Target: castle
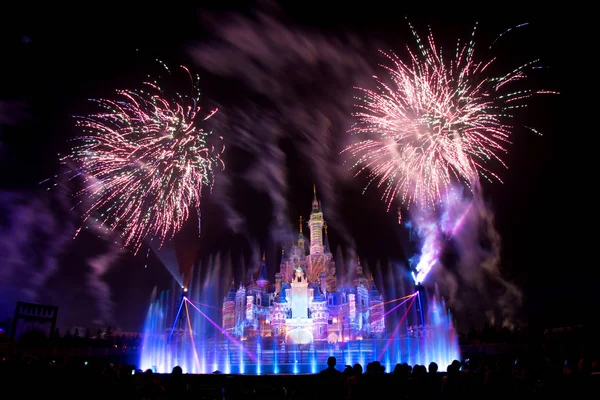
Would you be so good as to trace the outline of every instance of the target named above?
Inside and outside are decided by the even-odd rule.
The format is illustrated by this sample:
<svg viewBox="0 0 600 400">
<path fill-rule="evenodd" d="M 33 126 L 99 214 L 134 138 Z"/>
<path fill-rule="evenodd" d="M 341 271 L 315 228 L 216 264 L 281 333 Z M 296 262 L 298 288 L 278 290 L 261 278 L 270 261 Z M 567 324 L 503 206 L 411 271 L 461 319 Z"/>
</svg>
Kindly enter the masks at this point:
<svg viewBox="0 0 600 400">
<path fill-rule="evenodd" d="M 258 279 L 245 286 L 240 284 L 237 288 L 234 282 L 224 299 L 222 310 L 223 323 L 222 328 L 225 333 L 242 341 L 258 337 L 275 339 L 279 343 L 302 345 L 317 343 L 334 343 L 383 337 L 385 331 L 384 308 L 383 299 L 372 278 L 366 278 L 359 260 L 352 282 L 342 282 L 337 279 L 334 259 L 329 247 L 327 229 L 315 188 L 310 217 L 308 221 L 310 236 L 308 244 L 303 233 L 303 224 L 301 216 L 299 234 L 289 252 L 282 251 L 280 269 L 273 284 L 267 279 L 265 257 L 263 257 Z"/>
</svg>

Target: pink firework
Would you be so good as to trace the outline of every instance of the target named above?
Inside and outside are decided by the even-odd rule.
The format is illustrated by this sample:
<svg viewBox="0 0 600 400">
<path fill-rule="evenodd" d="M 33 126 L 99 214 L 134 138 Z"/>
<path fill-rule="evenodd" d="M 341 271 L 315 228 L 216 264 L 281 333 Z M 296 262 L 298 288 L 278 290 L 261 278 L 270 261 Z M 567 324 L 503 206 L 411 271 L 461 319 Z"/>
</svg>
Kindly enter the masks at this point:
<svg viewBox="0 0 600 400">
<path fill-rule="evenodd" d="M 494 60 L 478 61 L 474 56 L 474 29 L 469 44 L 458 45 L 454 56 L 445 58 L 430 32 L 425 43 L 410 25 L 419 51 L 415 52 L 408 48 L 406 61 L 393 54 L 383 53 L 391 64 L 382 66 L 388 75 L 386 80 L 376 77 L 377 91 L 357 87 L 363 94 L 355 116 L 357 121 L 349 133 L 367 136 L 342 150 L 350 154 L 357 175 L 367 172 L 368 178 L 366 189 L 374 182 L 384 188 L 382 198 L 390 207 L 396 198 L 408 208 L 413 204 L 422 207 L 435 206 L 455 181 L 463 182 L 469 186 L 481 177 L 502 182 L 487 166 L 491 161 L 507 167 L 501 158 L 507 150 L 513 128 L 510 122 L 513 110 L 525 106 L 522 101 L 536 93 L 550 93 L 546 91 L 520 90 L 506 91 L 512 82 L 525 78 L 525 70 L 535 64 L 537 60 L 521 66 L 500 77 L 492 77 L 487 73 Z"/>
<path fill-rule="evenodd" d="M 160 246 L 180 229 L 194 208 L 199 212 L 202 188 L 213 183 L 215 167 L 225 168 L 220 156 L 225 147 L 209 143 L 210 133 L 198 125 L 212 116 L 217 110 L 202 114 L 199 104 L 198 77 L 194 79 L 187 68 L 183 67 L 190 78 L 192 89 L 189 96 L 178 94 L 172 99 L 168 98 L 157 82 L 145 82 L 146 90 L 118 90 L 118 99 L 97 101 L 104 111 L 84 117 L 77 118 L 77 125 L 83 128 L 84 135 L 76 139 L 80 144 L 63 160 L 77 164 L 76 174 L 85 179 L 84 189 L 78 194 L 87 198 L 90 205 L 85 212 L 85 219 L 93 218 L 109 229 L 117 229 L 122 232 L 125 245 L 137 251 L 146 238 L 160 238 Z"/>
</svg>

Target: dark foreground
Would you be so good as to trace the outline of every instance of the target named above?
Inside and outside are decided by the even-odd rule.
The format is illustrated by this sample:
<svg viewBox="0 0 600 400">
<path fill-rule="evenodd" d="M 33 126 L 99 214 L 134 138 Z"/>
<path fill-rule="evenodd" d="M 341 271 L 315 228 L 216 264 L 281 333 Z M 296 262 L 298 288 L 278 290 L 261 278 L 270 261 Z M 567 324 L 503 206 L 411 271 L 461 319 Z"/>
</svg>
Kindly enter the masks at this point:
<svg viewBox="0 0 600 400">
<path fill-rule="evenodd" d="M 1 363 L 2 398 L 11 399 L 45 398 L 78 399 L 175 399 L 356 399 L 372 398 L 423 399 L 458 398 L 464 399 L 501 398 L 515 396 L 535 399 L 562 396 L 572 397 L 600 388 L 600 370 L 597 362 L 582 359 L 575 363 L 552 363 L 544 362 L 527 365 L 500 359 L 489 359 L 475 365 L 456 362 L 443 373 L 435 372 L 435 365 L 419 366 L 397 365 L 389 374 L 376 362 L 368 364 L 364 370 L 358 365 L 315 375 L 266 375 L 262 376 L 211 374 L 204 375 L 168 374 L 156 374 L 151 371 L 135 371 L 133 366 L 101 363 L 80 363 L 64 365 L 34 360 L 4 358 Z"/>
</svg>

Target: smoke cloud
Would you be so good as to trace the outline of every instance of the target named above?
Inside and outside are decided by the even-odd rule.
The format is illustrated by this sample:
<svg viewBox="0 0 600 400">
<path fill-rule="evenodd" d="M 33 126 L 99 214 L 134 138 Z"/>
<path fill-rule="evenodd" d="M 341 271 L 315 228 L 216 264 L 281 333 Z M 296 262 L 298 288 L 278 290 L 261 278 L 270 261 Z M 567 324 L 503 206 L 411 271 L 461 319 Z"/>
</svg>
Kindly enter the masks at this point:
<svg viewBox="0 0 600 400">
<path fill-rule="evenodd" d="M 68 177 L 59 174 L 51 189 L 44 191 L 40 190 L 0 192 L 0 257 L 2 264 L 0 271 L 0 310 L 3 315 L 10 315 L 17 301 L 48 303 L 59 305 L 69 303 L 69 299 L 78 295 L 85 287 L 97 307 L 98 315 L 95 322 L 102 323 L 109 323 L 113 321 L 113 313 L 110 288 L 105 281 L 105 274 L 117 259 L 121 249 L 115 243 L 118 239 L 93 223 L 87 224 L 87 231 L 104 239 L 106 243 L 99 251 L 84 255 L 83 264 L 89 266 L 90 270 L 81 270 L 80 276 L 84 281 L 84 285 L 77 284 L 78 274 L 69 271 L 69 280 L 64 282 L 62 272 L 79 267 L 78 255 L 72 251 L 76 242 L 72 240 L 78 226 L 78 216 L 72 209 L 69 186 L 64 182 Z M 71 311 L 78 312 L 73 307 L 67 307 L 67 314 Z"/>
<path fill-rule="evenodd" d="M 456 189 L 441 206 L 437 211 L 413 211 L 412 220 L 417 234 L 421 241 L 421 252 L 414 257 L 418 260 L 417 269 L 431 267 L 428 275 L 423 282 L 427 287 L 431 281 L 439 285 L 447 298 L 448 305 L 466 319 L 470 316 L 478 316 L 485 315 L 490 323 L 511 327 L 517 323 L 520 316 L 523 295 L 518 287 L 504 278 L 501 269 L 501 238 L 495 226 L 494 213 L 477 188 L 471 196 L 464 196 L 460 190 Z M 475 324 L 482 321 L 465 321 L 464 324 Z"/>
<path fill-rule="evenodd" d="M 107 248 L 104 252 L 89 259 L 88 264 L 90 268 L 86 281 L 95 299 L 98 313 L 98 317 L 93 322 L 99 325 L 114 324 L 114 304 L 111 298 L 111 288 L 105 279 L 105 275 L 118 260 L 120 253 L 120 247 L 115 246 L 113 243 L 109 243 Z"/>
<path fill-rule="evenodd" d="M 231 175 L 221 172 L 215 181 L 213 188 L 212 195 L 221 200 L 220 202 L 220 206 L 224 213 L 225 220 L 228 227 L 233 233 L 238 234 L 246 231 L 246 226 L 244 217 L 236 209 L 233 205 L 234 199 L 231 190 L 233 184 Z"/>
<path fill-rule="evenodd" d="M 65 192 L 58 191 L 41 196 L 32 192 L 0 192 L 0 256 L 2 263 L 0 270 L 0 285 L 3 301 L 10 303 L 3 305 L 3 310 L 13 307 L 17 300 L 35 302 L 44 301 L 45 285 L 58 271 L 61 254 L 70 240 L 73 229 L 73 220 L 67 216 L 67 200 Z"/>
<path fill-rule="evenodd" d="M 96 244 L 94 248 L 96 252 L 89 252 L 89 258 L 87 258 L 87 264 L 90 268 L 86 275 L 86 286 L 89 290 L 92 297 L 96 304 L 97 316 L 93 322 L 99 325 L 114 325 L 114 305 L 112 300 L 111 290 L 110 286 L 106 280 L 106 275 L 116 263 L 123 252 L 123 242 L 118 232 L 109 229 L 92 216 L 83 221 L 83 225 L 79 222 L 77 227 L 81 230 L 96 236 Z M 89 199 L 82 198 L 76 208 L 80 211 L 89 209 Z M 86 180 L 87 184 L 95 184 L 95 177 L 88 176 Z M 70 193 L 74 193 L 73 188 L 70 188 Z"/>
<path fill-rule="evenodd" d="M 189 46 L 189 53 L 199 67 L 213 74 L 243 85 L 245 91 L 238 96 L 246 103 L 233 109 L 229 106 L 213 117 L 220 125 L 219 132 L 230 137 L 229 143 L 251 153 L 256 157 L 246 176 L 256 187 L 269 195 L 274 209 L 272 235 L 284 243 L 283 232 L 289 232 L 288 195 L 286 161 L 281 140 L 290 140 L 307 162 L 318 189 L 329 224 L 350 244 L 352 239 L 338 214 L 338 184 L 348 178 L 348 170 L 338 160 L 338 156 L 346 141 L 346 131 L 349 126 L 353 87 L 372 76 L 372 71 L 363 54 L 364 45 L 354 37 L 334 37 L 292 26 L 284 21 L 282 16 L 272 9 L 256 11 L 252 16 L 228 14 L 226 18 L 216 15 L 206 15 L 204 19 L 213 37 Z"/>
</svg>

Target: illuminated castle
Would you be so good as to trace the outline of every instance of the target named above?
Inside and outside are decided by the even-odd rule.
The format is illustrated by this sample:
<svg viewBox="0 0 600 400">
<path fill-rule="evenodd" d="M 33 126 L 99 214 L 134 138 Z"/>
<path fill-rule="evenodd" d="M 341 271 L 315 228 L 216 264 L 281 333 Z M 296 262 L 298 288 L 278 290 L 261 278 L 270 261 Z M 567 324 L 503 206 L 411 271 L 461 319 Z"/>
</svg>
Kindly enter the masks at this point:
<svg viewBox="0 0 600 400">
<path fill-rule="evenodd" d="M 245 286 L 233 284 L 225 297 L 222 310 L 223 330 L 229 335 L 244 340 L 259 336 L 263 338 L 274 338 L 278 343 L 295 344 L 311 344 L 315 342 L 332 343 L 383 337 L 385 328 L 383 299 L 371 278 L 366 278 L 359 260 L 353 282 L 338 282 L 334 260 L 328 244 L 327 229 L 315 189 L 310 217 L 308 224 L 310 235 L 307 254 L 307 242 L 303 233 L 302 216 L 298 238 L 288 253 L 283 251 L 279 270 L 273 284 L 267 279 L 264 255 L 258 279 Z"/>
</svg>

